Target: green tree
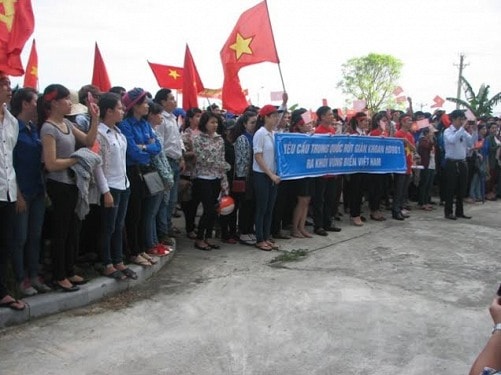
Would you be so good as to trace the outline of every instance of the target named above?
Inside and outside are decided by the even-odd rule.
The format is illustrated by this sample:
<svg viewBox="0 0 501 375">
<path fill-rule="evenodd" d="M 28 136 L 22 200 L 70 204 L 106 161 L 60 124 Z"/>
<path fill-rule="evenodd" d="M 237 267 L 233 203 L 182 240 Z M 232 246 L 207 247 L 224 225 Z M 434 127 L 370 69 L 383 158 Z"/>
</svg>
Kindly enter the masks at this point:
<svg viewBox="0 0 501 375">
<path fill-rule="evenodd" d="M 493 111 L 493 107 L 497 105 L 501 99 L 501 92 L 497 93 L 493 97 L 489 98 L 489 92 L 490 86 L 488 85 L 482 84 L 477 94 L 476 94 L 468 81 L 464 77 L 460 77 L 466 100 L 448 97 L 446 100 L 453 102 L 468 109 L 478 118 L 485 116 L 491 116 Z"/>
<path fill-rule="evenodd" d="M 390 55 L 371 53 L 366 56 L 353 58 L 342 65 L 342 80 L 338 82 L 337 87 L 342 89 L 342 93 L 350 95 L 354 99 L 365 100 L 368 109 L 375 112 L 382 108 L 389 108 L 393 98 L 392 93 L 397 84 L 403 64 L 400 60 Z"/>
</svg>

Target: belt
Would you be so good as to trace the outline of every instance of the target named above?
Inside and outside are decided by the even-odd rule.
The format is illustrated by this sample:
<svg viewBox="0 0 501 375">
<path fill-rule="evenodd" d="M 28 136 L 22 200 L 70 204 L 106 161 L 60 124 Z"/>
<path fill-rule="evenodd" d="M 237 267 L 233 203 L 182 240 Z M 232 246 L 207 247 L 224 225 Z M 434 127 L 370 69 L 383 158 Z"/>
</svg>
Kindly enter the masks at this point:
<svg viewBox="0 0 501 375">
<path fill-rule="evenodd" d="M 455 164 L 465 162 L 465 160 L 463 159 L 446 159 L 446 162 L 457 163 Z"/>
</svg>

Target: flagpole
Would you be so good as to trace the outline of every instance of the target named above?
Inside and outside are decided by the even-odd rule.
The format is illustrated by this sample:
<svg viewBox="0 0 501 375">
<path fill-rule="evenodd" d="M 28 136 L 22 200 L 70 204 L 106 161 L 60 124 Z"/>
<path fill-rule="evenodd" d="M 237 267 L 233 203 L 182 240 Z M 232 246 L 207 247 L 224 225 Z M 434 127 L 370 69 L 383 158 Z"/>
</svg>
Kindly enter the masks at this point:
<svg viewBox="0 0 501 375">
<path fill-rule="evenodd" d="M 267 0 L 264 0 L 264 1 L 268 15 L 268 20 L 270 27 L 272 37 L 273 41 L 273 47 L 274 47 L 277 58 L 278 58 L 278 53 L 275 40 L 272 26 L 271 21 Z M 282 72 L 281 70 L 280 59 L 278 59 L 279 61 L 277 65 L 278 65 L 278 68 L 281 81 L 284 93 L 286 90 Z"/>
</svg>

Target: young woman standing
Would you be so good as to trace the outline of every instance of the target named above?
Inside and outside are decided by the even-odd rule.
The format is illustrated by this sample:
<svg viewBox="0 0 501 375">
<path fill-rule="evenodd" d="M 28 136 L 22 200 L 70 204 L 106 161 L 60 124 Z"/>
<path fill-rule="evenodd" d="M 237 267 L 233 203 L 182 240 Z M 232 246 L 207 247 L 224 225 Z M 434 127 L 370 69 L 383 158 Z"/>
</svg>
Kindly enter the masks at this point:
<svg viewBox="0 0 501 375">
<path fill-rule="evenodd" d="M 75 259 L 78 248 L 78 232 L 80 224 L 75 212 L 78 195 L 78 189 L 69 167 L 77 163 L 77 159 L 69 157 L 75 150 L 76 142 L 91 148 L 96 139 L 97 129 L 99 118 L 99 108 L 95 103 L 91 103 L 89 110 L 91 117 L 91 124 L 88 134 L 83 133 L 64 117 L 71 111 L 70 91 L 60 84 L 53 84 L 48 86 L 38 100 L 38 122 L 41 127 L 41 135 L 45 167 L 47 171 L 47 192 L 51 200 L 53 209 L 52 222 L 52 235 L 53 277 L 56 286 L 67 292 L 79 291 L 78 285 L 86 282 L 81 276 L 75 275 L 74 268 Z"/>
<path fill-rule="evenodd" d="M 274 130 L 279 120 L 279 114 L 277 108 L 272 105 L 266 105 L 260 109 L 259 114 L 257 127 L 258 129 L 254 135 L 253 142 L 253 150 L 254 154 L 253 169 L 254 186 L 256 198 L 255 229 L 256 231 L 256 247 L 261 250 L 266 251 L 270 251 L 277 247 L 270 240 L 272 213 L 277 193 L 277 187 L 281 180 L 276 173 Z"/>
<path fill-rule="evenodd" d="M 194 137 L 193 144 L 193 148 L 196 159 L 196 164 L 193 185 L 193 189 L 194 199 L 201 202 L 203 206 L 203 212 L 199 222 L 197 234 L 194 245 L 197 249 L 207 251 L 221 247 L 210 240 L 217 215 L 216 209 L 218 197 L 222 189 L 228 191 L 228 184 L 225 172 L 231 168 L 225 160 L 224 155 L 224 141 L 221 135 L 216 132 L 218 127 L 222 122 L 221 118 L 217 115 L 210 112 L 205 112 L 201 117 L 199 125 L 200 134 Z"/>
</svg>

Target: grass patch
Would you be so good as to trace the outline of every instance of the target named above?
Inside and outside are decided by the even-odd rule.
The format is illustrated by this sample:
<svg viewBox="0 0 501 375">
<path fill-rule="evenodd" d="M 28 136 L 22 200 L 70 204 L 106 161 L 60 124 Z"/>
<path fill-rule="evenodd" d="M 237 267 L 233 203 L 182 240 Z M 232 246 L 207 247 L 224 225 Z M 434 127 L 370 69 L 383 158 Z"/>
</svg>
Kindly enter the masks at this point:
<svg viewBox="0 0 501 375">
<path fill-rule="evenodd" d="M 306 257 L 307 253 L 308 253 L 307 250 L 301 249 L 293 249 L 295 250 L 287 251 L 281 251 L 281 254 L 271 260 L 270 263 L 287 262 L 296 261 Z"/>
</svg>

